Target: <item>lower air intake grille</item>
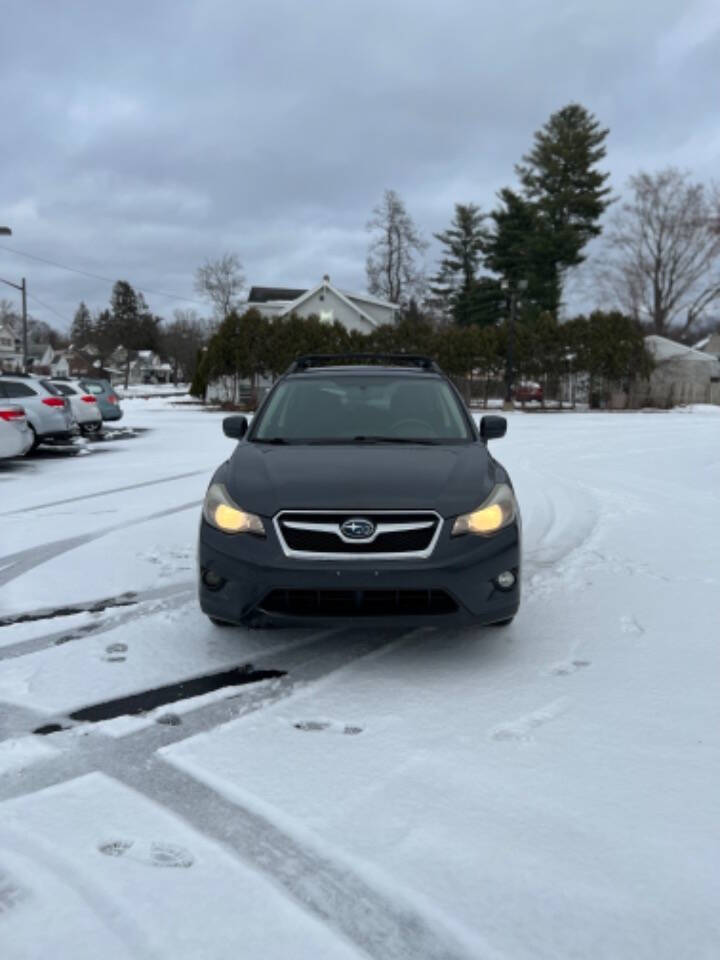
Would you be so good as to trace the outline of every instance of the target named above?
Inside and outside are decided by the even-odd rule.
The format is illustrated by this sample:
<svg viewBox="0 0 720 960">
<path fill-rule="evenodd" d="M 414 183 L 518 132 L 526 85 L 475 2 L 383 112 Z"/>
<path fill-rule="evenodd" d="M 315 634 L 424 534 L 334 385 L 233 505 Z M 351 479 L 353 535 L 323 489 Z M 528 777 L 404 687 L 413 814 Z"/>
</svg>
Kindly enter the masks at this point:
<svg viewBox="0 0 720 960">
<path fill-rule="evenodd" d="M 443 590 L 376 590 L 356 591 L 334 590 L 274 590 L 265 597 L 258 609 L 262 612 L 297 616 L 320 617 L 407 616 L 438 615 L 449 614 L 457 611 L 457 603 Z"/>
</svg>

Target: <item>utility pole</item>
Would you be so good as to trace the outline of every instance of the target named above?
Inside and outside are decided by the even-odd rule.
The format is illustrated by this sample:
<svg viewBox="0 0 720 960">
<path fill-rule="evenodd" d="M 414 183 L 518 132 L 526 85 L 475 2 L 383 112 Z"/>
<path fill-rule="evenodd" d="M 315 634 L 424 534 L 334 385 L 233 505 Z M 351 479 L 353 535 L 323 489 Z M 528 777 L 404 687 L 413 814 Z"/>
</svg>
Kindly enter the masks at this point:
<svg viewBox="0 0 720 960">
<path fill-rule="evenodd" d="M 27 290 L 26 279 L 22 277 L 21 284 L 17 284 L 7 280 L 0 278 L 1 282 L 21 292 L 22 298 L 22 331 L 23 353 L 23 372 L 27 372 L 28 360 L 28 350 L 27 309 Z"/>
</svg>

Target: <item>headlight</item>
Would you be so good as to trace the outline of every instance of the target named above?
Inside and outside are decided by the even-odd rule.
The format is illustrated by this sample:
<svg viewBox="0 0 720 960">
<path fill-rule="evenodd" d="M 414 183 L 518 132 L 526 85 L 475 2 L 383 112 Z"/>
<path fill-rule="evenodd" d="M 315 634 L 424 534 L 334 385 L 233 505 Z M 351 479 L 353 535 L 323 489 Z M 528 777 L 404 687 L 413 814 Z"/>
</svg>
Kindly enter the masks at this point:
<svg viewBox="0 0 720 960">
<path fill-rule="evenodd" d="M 249 533 L 259 536 L 266 536 L 265 531 L 261 518 L 239 508 L 231 499 L 225 488 L 220 484 L 211 484 L 206 494 L 203 506 L 203 515 L 208 523 L 225 533 Z"/>
<path fill-rule="evenodd" d="M 452 528 L 452 536 L 469 533 L 487 536 L 492 535 L 509 524 L 515 519 L 517 512 L 516 501 L 512 490 L 508 485 L 503 483 L 495 486 L 490 495 L 480 507 L 469 513 L 457 517 Z"/>
</svg>

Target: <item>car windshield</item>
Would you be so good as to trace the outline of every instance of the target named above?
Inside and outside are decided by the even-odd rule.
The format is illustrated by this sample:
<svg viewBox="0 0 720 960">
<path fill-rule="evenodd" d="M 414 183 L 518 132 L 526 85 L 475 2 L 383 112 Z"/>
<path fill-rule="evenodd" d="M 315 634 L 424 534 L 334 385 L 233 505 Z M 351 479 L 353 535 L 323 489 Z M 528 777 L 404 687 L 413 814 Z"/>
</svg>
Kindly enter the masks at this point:
<svg viewBox="0 0 720 960">
<path fill-rule="evenodd" d="M 251 433 L 251 440 L 277 443 L 328 442 L 346 443 L 419 442 L 429 443 L 466 442 L 472 439 L 467 419 L 453 391 L 442 378 L 389 375 L 330 375 L 310 374 L 284 380 L 272 394 Z"/>
</svg>

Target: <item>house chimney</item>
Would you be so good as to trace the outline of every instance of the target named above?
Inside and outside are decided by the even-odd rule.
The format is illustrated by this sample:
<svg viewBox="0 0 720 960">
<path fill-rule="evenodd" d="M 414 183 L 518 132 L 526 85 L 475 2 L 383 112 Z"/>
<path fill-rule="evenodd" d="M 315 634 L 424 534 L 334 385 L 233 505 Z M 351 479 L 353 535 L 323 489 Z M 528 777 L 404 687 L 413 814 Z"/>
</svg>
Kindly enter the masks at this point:
<svg viewBox="0 0 720 960">
<path fill-rule="evenodd" d="M 323 283 L 328 284 L 330 283 L 330 276 L 327 274 L 326 273 L 323 277 Z"/>
</svg>

